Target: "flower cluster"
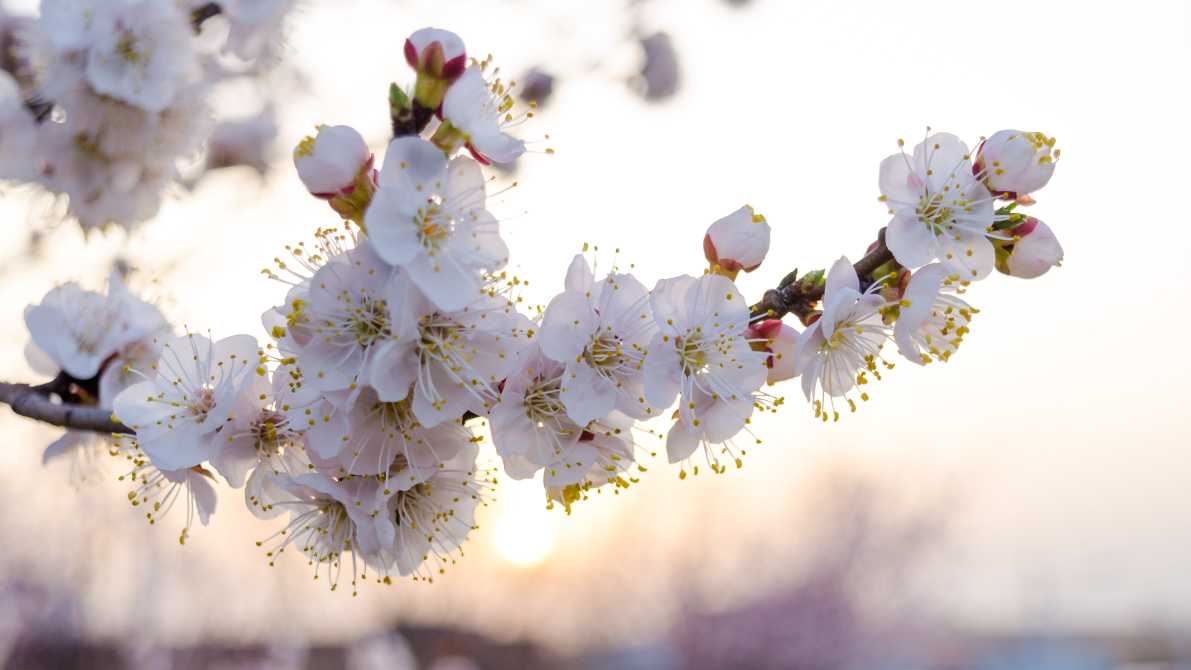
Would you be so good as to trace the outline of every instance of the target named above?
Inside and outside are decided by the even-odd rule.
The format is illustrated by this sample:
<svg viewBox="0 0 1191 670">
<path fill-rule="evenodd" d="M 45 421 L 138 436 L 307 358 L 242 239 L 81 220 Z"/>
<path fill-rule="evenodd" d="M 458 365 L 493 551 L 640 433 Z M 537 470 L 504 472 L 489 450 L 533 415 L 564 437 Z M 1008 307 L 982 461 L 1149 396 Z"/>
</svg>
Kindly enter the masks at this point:
<svg viewBox="0 0 1191 670">
<path fill-rule="evenodd" d="M 559 294 L 531 315 L 521 312 L 520 281 L 504 271 L 509 255 L 482 166 L 517 159 L 527 144 L 508 131 L 533 112 L 515 113 L 511 89 L 483 62 L 469 61 L 460 37 L 431 27 L 408 37 L 403 52 L 417 79 L 408 89 L 393 85 L 389 98 L 395 136 L 378 162 L 360 134 L 348 126 L 321 126 L 294 149 L 295 170 L 311 194 L 329 205 L 344 225 L 316 231 L 314 243 L 293 246 L 264 273 L 288 286 L 284 299 L 261 316 L 269 343 L 242 334 L 218 340 L 191 333 L 175 338 L 134 318 L 98 317 L 117 331 L 90 328 L 91 298 L 52 295 L 28 317 L 39 347 L 79 375 L 95 374 L 99 362 L 150 335 L 152 363 L 121 366 L 140 380 L 114 397 L 114 413 L 135 434 L 121 437 L 115 450 L 133 463 L 131 500 L 154 522 L 179 499 L 187 500 L 186 540 L 195 513 L 204 524 L 215 503 L 210 481 L 217 474 L 244 492 L 246 505 L 262 519 L 289 514 L 285 528 L 263 542 L 270 560 L 289 549 L 304 554 L 335 589 L 347 568 L 353 589 L 370 573 L 386 584 L 399 575 L 430 580 L 452 562 L 496 484 L 496 472 L 479 465 L 480 426 L 487 422 L 501 469 L 514 480 L 541 477 L 546 499 L 567 509 L 597 490 L 618 492 L 636 482 L 653 420 L 664 426 L 666 455 L 683 479 L 704 465 L 717 474 L 741 465 L 746 447 L 761 441 L 750 428 L 755 413 L 776 411 L 784 399 L 767 388 L 798 376 L 807 399 L 824 422 L 869 398 L 864 387 L 894 365 L 881 354 L 886 343 L 916 365 L 951 358 L 977 311 L 957 296 L 995 268 L 1019 276 L 1038 276 L 1062 257 L 1044 224 L 1018 213 L 1053 172 L 1053 140 L 1038 133 L 1004 131 L 983 142 L 975 157 L 953 135 L 932 134 L 909 155 L 901 152 L 881 163 L 880 186 L 893 220 L 861 264 L 841 257 L 829 270 L 788 276 L 772 294 L 785 296 L 780 315 L 768 300 L 751 306 L 734 283 L 740 273 L 758 270 L 768 254 L 772 227 L 748 205 L 713 223 L 702 239 L 707 269 L 647 284 L 616 266 L 598 273 L 584 253 L 572 259 Z M 786 312 L 797 314 L 803 331 L 781 320 Z"/>
<path fill-rule="evenodd" d="M 219 13 L 228 30 L 221 49 L 244 58 L 256 58 L 276 42 L 280 27 L 294 0 L 245 0 L 189 6 L 176 0 L 42 0 L 38 19 L 22 37 L 21 57 L 27 61 L 30 77 L 23 83 L 0 71 L 0 179 L 37 183 L 51 192 L 66 195 L 69 214 L 86 230 L 113 224 L 130 227 L 156 215 L 164 193 L 180 179 L 179 164 L 198 155 L 215 127 L 208 97 L 213 84 L 223 76 L 216 53 L 196 37 L 206 19 Z"/>
</svg>

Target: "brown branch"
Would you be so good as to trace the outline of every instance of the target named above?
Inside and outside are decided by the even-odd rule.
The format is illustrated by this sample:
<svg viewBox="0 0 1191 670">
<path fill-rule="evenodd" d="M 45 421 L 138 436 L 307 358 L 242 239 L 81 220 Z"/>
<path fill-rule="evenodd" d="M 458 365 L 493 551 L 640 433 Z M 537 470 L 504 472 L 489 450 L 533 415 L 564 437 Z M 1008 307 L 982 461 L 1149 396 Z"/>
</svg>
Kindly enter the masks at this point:
<svg viewBox="0 0 1191 670">
<path fill-rule="evenodd" d="M 208 2 L 192 10 L 191 15 L 191 24 L 193 29 L 196 34 L 200 31 L 203 23 L 207 20 L 222 13 L 222 8 L 218 2 Z"/>
<path fill-rule="evenodd" d="M 796 280 L 795 273 L 789 273 L 777 288 L 766 291 L 761 300 L 751 307 L 750 315 L 753 320 L 760 318 L 780 318 L 786 314 L 793 313 L 803 320 L 813 311 L 814 306 L 823 296 L 825 285 L 821 282 L 809 283 Z M 879 231 L 876 247 L 853 265 L 862 282 L 881 266 L 893 260 L 892 254 L 885 243 L 885 228 Z"/>
<path fill-rule="evenodd" d="M 113 421 L 111 411 L 97 406 L 80 405 L 66 402 L 54 403 L 47 392 L 26 384 L 16 384 L 0 382 L 0 403 L 8 404 L 15 414 L 53 425 L 71 429 L 103 433 L 133 433 L 131 429 L 120 423 Z"/>
</svg>

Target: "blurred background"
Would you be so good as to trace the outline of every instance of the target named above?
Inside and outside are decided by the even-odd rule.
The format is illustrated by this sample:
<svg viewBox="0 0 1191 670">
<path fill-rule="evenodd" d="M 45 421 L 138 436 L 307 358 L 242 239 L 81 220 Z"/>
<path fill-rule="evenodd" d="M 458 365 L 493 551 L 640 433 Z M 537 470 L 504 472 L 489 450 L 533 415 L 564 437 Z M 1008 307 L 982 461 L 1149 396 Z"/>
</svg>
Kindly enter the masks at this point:
<svg viewBox="0 0 1191 670">
<path fill-rule="evenodd" d="M 259 313 L 282 299 L 285 287 L 258 274 L 287 245 L 336 219 L 306 193 L 288 160 L 291 146 L 317 123 L 354 125 L 382 155 L 388 135 L 387 85 L 412 80 L 400 50 L 406 34 L 428 24 L 457 31 L 474 57 L 489 54 L 540 101 L 540 112 L 520 130 L 536 150 L 500 177 L 511 185 L 494 203 L 530 304 L 549 301 L 583 242 L 598 246 L 601 263 L 635 267 L 643 282 L 702 269 L 701 239 L 707 224 L 749 202 L 773 225 L 773 246 L 765 266 L 739 283 L 754 298 L 789 270 L 826 267 L 842 253 L 858 258 L 887 217 L 877 198 L 877 166 L 903 136 L 912 145 L 931 126 L 975 141 L 1005 127 L 1057 135 L 1063 160 L 1031 212 L 1054 228 L 1067 252 L 1064 266 L 1031 283 L 997 275 L 966 296 L 981 311 L 963 348 L 946 366 L 899 366 L 872 390 L 873 401 L 834 425 L 819 424 L 793 384 L 783 411 L 753 421 L 765 443 L 750 451 L 741 470 L 680 480 L 659 454 L 638 486 L 578 504 L 571 515 L 545 510 L 539 483 L 504 481 L 457 566 L 433 584 L 365 585 L 357 598 L 327 589 L 296 556 L 270 567 L 254 543 L 277 529 L 252 517 L 231 489 L 221 489 L 220 510 L 183 548 L 171 528 L 150 527 L 127 504 L 118 466 L 80 483 L 67 462 L 42 467 L 39 454 L 58 432 L 0 410 L 0 667 L 257 668 L 1166 668 L 1191 667 L 1191 423 L 1188 419 L 1189 219 L 1185 205 L 1191 13 L 1179 2 L 832 3 L 777 0 L 455 0 L 309 0 L 292 17 L 278 78 L 277 141 L 256 166 L 220 169 L 172 196 L 158 218 L 135 233 L 83 233 L 53 220 L 54 204 L 17 189 L 0 197 L 0 380 L 37 382 L 24 362 L 22 309 L 64 280 L 99 288 L 115 263 L 180 326 L 263 335 Z M 230 89 L 223 106 L 251 116 L 263 103 L 255 91 Z M 34 12 L 36 3 L 11 1 L 6 10 Z"/>
</svg>

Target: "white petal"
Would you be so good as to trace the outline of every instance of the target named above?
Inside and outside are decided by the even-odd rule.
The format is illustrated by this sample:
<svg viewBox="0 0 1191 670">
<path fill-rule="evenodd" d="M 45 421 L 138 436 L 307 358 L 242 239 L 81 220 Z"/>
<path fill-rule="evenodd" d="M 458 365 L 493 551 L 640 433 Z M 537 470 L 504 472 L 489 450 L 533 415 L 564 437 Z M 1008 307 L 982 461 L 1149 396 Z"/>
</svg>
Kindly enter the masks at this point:
<svg viewBox="0 0 1191 670">
<path fill-rule="evenodd" d="M 597 324 L 588 298 L 582 294 L 565 292 L 556 296 L 549 304 L 544 315 L 541 328 L 541 350 L 549 357 L 560 362 L 569 362 L 581 353 L 593 334 Z"/>
</svg>

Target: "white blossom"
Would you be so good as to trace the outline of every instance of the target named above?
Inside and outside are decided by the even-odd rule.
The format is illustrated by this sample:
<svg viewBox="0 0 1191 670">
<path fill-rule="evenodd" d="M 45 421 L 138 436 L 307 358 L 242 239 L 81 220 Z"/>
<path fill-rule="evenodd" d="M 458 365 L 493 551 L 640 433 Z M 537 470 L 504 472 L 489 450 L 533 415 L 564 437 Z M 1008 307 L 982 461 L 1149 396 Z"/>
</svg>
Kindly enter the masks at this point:
<svg viewBox="0 0 1191 670">
<path fill-rule="evenodd" d="M 436 309 L 403 273 L 399 271 L 388 284 L 385 295 L 392 323 L 402 325 L 403 331 L 385 339 L 375 352 L 369 381 L 382 401 L 391 402 L 402 400 L 412 392 L 412 412 L 423 426 L 432 427 L 449 420 L 456 420 L 467 411 L 485 415 L 496 399 L 498 385 L 518 363 L 517 359 L 532 333 L 532 324 L 514 310 L 512 305 L 501 297 L 484 296 L 456 311 Z"/>
<path fill-rule="evenodd" d="M 37 363 L 49 359 L 57 370 L 63 370 L 80 381 L 95 377 L 107 361 L 127 347 L 136 347 L 141 341 L 168 330 L 168 325 L 157 308 L 131 294 L 116 275 L 109 280 L 108 295 L 85 290 L 75 283 L 69 283 L 53 288 L 38 304 L 27 307 L 23 316 L 31 336 L 31 355 Z M 127 357 L 139 357 L 130 351 Z M 139 358 L 152 358 L 151 353 Z"/>
<path fill-rule="evenodd" d="M 576 255 L 568 272 L 566 290 L 551 301 L 544 314 L 541 331 L 541 349 L 547 356 L 565 365 L 560 397 L 571 419 L 580 426 L 608 416 L 614 409 L 643 419 L 655 412 L 644 399 L 642 369 L 648 344 L 657 330 L 651 315 L 648 290 L 631 274 L 612 273 L 598 282 L 593 281 L 592 272 L 582 255 Z"/>
<path fill-rule="evenodd" d="M 287 527 L 257 545 L 268 545 L 267 555 L 272 565 L 277 556 L 292 546 L 311 560 L 316 578 L 323 572 L 332 590 L 337 589 L 344 564 L 343 553 L 349 552 L 353 594 L 362 576 L 361 568 L 372 567 L 383 572 L 391 560 L 390 553 L 397 533 L 393 518 L 385 511 L 386 499 L 378 494 L 381 484 L 374 478 L 366 477 L 332 478 L 316 471 L 279 479 L 278 483 L 290 497 L 284 504 L 290 515 Z"/>
<path fill-rule="evenodd" d="M 348 389 L 358 381 L 367 379 L 368 369 L 377 345 L 409 329 L 410 324 L 390 321 L 390 310 L 385 298 L 385 287 L 392 270 L 365 244 L 328 259 L 310 278 L 309 287 L 295 286 L 281 312 L 286 324 L 284 347 L 298 357 L 300 366 L 309 384 L 320 391 L 327 392 Z"/>
<path fill-rule="evenodd" d="M 513 106 L 513 100 L 504 84 L 498 79 L 490 83 L 485 80 L 482 66 L 474 65 L 467 68 L 448 90 L 443 101 L 442 110 L 444 120 L 461 133 L 465 144 L 477 157 L 486 162 L 510 163 L 525 152 L 525 142 L 506 133 L 504 129 L 520 121 L 520 117 L 512 117 L 509 113 Z"/>
<path fill-rule="evenodd" d="M 968 324 L 976 310 L 954 294 L 964 290 L 966 283 L 941 264 L 935 263 L 914 271 L 899 303 L 893 335 L 901 354 L 913 363 L 926 364 L 934 360 L 947 361 L 958 348 L 968 331 Z"/>
<path fill-rule="evenodd" d="M 388 516 L 396 524 L 396 535 L 391 550 L 386 551 L 391 560 L 390 566 L 400 575 L 432 582 L 434 575 L 443 573 L 448 565 L 455 562 L 453 554 L 476 527 L 475 511 L 478 506 L 486 504 L 495 481 L 491 471 L 477 466 L 478 447 L 470 442 L 425 481 L 397 492 L 387 499 Z"/>
<path fill-rule="evenodd" d="M 307 434 L 312 447 L 311 459 L 321 471 L 339 476 L 359 475 L 376 476 L 384 482 L 387 492 L 406 489 L 425 480 L 456 455 L 473 437 L 469 430 L 456 421 L 447 421 L 426 429 L 414 415 L 411 397 L 391 402 L 380 401 L 374 388 L 364 387 L 350 402 L 335 410 L 337 414 L 325 429 L 315 428 Z"/>
<path fill-rule="evenodd" d="M 177 3 L 157 0 L 113 0 L 100 5 L 105 10 L 94 14 L 86 63 L 87 80 L 97 93 L 123 101 L 153 113 L 160 112 L 173 104 L 179 89 L 190 79 L 198 76 L 197 60 L 188 16 Z"/>
<path fill-rule="evenodd" d="M 442 310 L 457 310 L 478 297 L 480 290 L 480 272 L 495 270 L 506 263 L 508 250 L 499 234 L 497 219 L 485 209 L 485 179 L 477 162 L 465 157 L 458 157 L 448 162 L 440 150 L 428 142 L 416 137 L 404 137 L 391 141 L 379 178 L 379 187 L 364 218 L 369 237 L 378 254 L 389 263 L 403 267 L 421 291 Z"/>
<path fill-rule="evenodd" d="M 185 507 L 185 522 L 178 541 L 185 545 L 196 517 L 202 525 L 207 525 L 210 517 L 216 511 L 217 499 L 210 472 L 198 465 L 176 469 L 160 469 L 142 450 L 138 438 L 132 435 L 119 435 L 114 437 L 112 453 L 126 459 L 131 467 L 120 479 L 128 481 L 132 487 L 128 494 L 128 499 L 132 506 L 142 508 L 149 523 L 155 524 L 167 515 L 179 503 Z"/>
<path fill-rule="evenodd" d="M 222 445 L 219 433 L 233 422 L 242 404 L 242 394 L 253 391 L 252 381 L 258 367 L 257 341 L 249 335 L 237 335 L 215 342 L 203 336 L 191 333 L 162 342 L 161 356 L 150 379 L 132 386 L 116 397 L 113 404 L 116 416 L 126 425 L 134 430 L 140 447 L 156 467 L 165 471 L 179 470 L 199 465 L 215 456 Z"/>
<path fill-rule="evenodd" d="M 731 272 L 742 270 L 749 273 L 760 266 L 768 252 L 770 243 L 770 227 L 765 218 L 746 205 L 734 212 L 714 222 L 709 228 L 704 239 L 704 252 L 709 262 Z"/>
<path fill-rule="evenodd" d="M 1012 249 L 1004 260 L 1002 270 L 1012 276 L 1030 279 L 1042 276 L 1051 268 L 1060 264 L 1063 259 L 1063 249 L 1050 227 L 1034 217 L 1028 217 L 1025 222 L 1008 231 L 1013 235 Z"/>
<path fill-rule="evenodd" d="M 668 440 L 668 454 L 671 462 L 683 461 L 691 455 L 697 446 L 724 443 L 743 429 L 753 412 L 756 392 L 766 381 L 766 353 L 752 350 L 746 336 L 750 308 L 733 283 L 722 275 L 708 274 L 698 278 L 683 276 L 660 281 L 651 293 L 652 312 L 660 330 L 650 342 L 644 366 L 646 399 L 653 407 L 666 408 L 679 398 L 678 419 Z M 718 468 L 717 457 L 708 449 L 707 454 L 713 466 Z"/>
<path fill-rule="evenodd" d="M 899 263 L 909 268 L 919 267 L 937 259 L 967 279 L 983 279 L 994 267 L 994 249 L 986 234 L 996 220 L 992 195 L 973 174 L 971 158 L 967 147 L 956 135 L 938 133 L 928 137 L 915 147 L 912 156 L 901 152 L 883 160 L 880 167 L 880 189 L 893 217 L 888 225 L 886 243 Z"/>
<path fill-rule="evenodd" d="M 1014 130 L 1000 130 L 984 141 L 978 149 L 976 164 L 989 189 L 998 194 L 1007 194 L 1015 198 L 1021 198 L 1039 190 L 1047 184 L 1053 174 L 1060 151 L 1054 148 L 1055 139 L 1038 132 L 1029 132 Z"/>
<path fill-rule="evenodd" d="M 299 176 L 310 193 L 325 198 L 350 194 L 359 175 L 371 168 L 372 155 L 359 132 L 348 126 L 319 126 L 316 136 L 304 138 L 294 150 L 293 160 Z"/>
<path fill-rule="evenodd" d="M 795 353 L 795 373 L 801 377 L 802 389 L 807 399 L 815 404 L 815 416 L 827 421 L 829 413 L 837 421 L 840 413 L 834 407 L 834 398 L 844 398 L 851 409 L 855 411 L 855 402 L 848 395 L 855 387 L 868 383 L 868 372 L 879 378 L 878 364 L 881 347 L 890 337 L 889 327 L 883 322 L 881 313 L 886 301 L 876 293 L 861 293 L 858 277 L 850 261 L 842 256 L 831 268 L 826 279 L 822 316 L 799 335 Z M 867 393 L 860 392 L 861 400 L 868 400 Z"/>
</svg>

